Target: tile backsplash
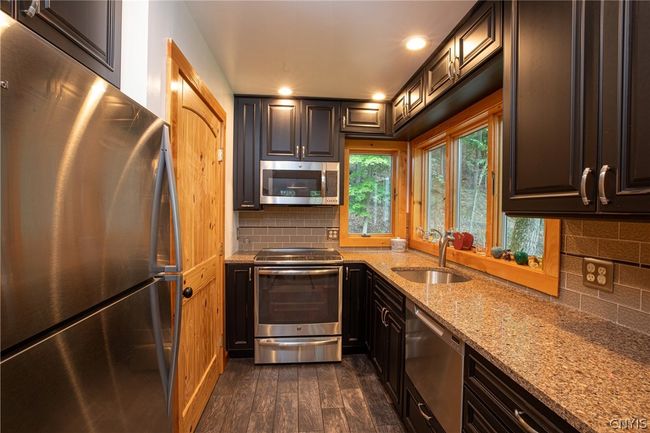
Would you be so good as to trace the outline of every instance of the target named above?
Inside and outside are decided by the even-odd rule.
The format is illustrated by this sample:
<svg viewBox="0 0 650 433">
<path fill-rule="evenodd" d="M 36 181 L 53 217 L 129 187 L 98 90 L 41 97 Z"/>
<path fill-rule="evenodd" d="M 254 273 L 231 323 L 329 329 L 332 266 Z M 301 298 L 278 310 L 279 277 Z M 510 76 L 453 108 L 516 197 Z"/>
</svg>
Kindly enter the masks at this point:
<svg viewBox="0 0 650 433">
<path fill-rule="evenodd" d="M 620 222 L 596 220 L 562 220 L 562 242 L 560 290 L 558 301 L 564 304 L 645 333 L 650 335 L 650 223 Z M 592 257 L 610 260 L 615 263 L 613 292 L 606 292 L 582 285 L 582 257 Z"/>
<path fill-rule="evenodd" d="M 239 251 L 256 251 L 263 248 L 294 247 L 309 247 L 338 248 L 338 240 L 331 241 L 327 239 L 327 228 L 339 228 L 339 208 L 335 206 L 309 207 L 269 206 L 260 211 L 239 211 L 238 241 Z"/>
</svg>

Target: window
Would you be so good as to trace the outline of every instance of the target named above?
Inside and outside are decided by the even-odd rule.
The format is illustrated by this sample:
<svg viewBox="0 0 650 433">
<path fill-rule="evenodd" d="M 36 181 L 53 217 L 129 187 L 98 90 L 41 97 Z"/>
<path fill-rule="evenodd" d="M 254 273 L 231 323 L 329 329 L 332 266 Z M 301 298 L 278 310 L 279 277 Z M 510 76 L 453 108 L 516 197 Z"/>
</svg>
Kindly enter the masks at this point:
<svg viewBox="0 0 650 433">
<path fill-rule="evenodd" d="M 537 218 L 508 217 L 503 213 L 503 234 L 502 245 L 513 251 L 525 251 L 535 256 L 543 259 L 544 251 L 545 228 L 544 219 Z"/>
<path fill-rule="evenodd" d="M 344 203 L 340 210 L 340 246 L 388 246 L 392 237 L 406 237 L 406 143 L 393 141 L 379 142 L 364 140 L 348 140 L 345 147 L 344 178 Z"/>
<path fill-rule="evenodd" d="M 508 217 L 501 212 L 499 196 L 500 186 L 501 118 L 501 92 L 497 92 L 422 135 L 411 142 L 411 174 L 412 184 L 409 247 L 434 254 L 438 253 L 438 238 L 430 236 L 432 229 L 440 231 L 449 230 L 472 233 L 474 239 L 473 248 L 469 250 L 447 249 L 448 259 L 553 295 L 558 294 L 560 225 L 558 220 L 547 220 L 536 218 Z M 519 265 L 512 261 L 491 257 L 490 252 L 495 245 L 514 252 L 522 251 L 539 259 Z"/>
<path fill-rule="evenodd" d="M 427 183 L 425 196 L 426 206 L 426 226 L 427 232 L 434 228 L 442 233 L 445 229 L 445 211 L 446 181 L 445 177 L 446 149 L 446 145 L 439 145 L 439 146 L 427 151 L 427 165 L 426 170 L 427 174 L 426 179 Z"/>
<path fill-rule="evenodd" d="M 487 126 L 458 138 L 456 144 L 458 155 L 458 174 L 457 195 L 454 214 L 456 218 L 455 226 L 458 231 L 471 233 L 474 237 L 474 244 L 485 248 L 487 227 L 487 185 L 488 149 L 488 130 Z"/>
<path fill-rule="evenodd" d="M 349 184 L 348 233 L 365 235 L 372 234 L 387 234 L 392 232 L 392 183 L 393 159 L 391 154 L 367 154 L 359 153 L 350 155 L 348 167 Z"/>
</svg>

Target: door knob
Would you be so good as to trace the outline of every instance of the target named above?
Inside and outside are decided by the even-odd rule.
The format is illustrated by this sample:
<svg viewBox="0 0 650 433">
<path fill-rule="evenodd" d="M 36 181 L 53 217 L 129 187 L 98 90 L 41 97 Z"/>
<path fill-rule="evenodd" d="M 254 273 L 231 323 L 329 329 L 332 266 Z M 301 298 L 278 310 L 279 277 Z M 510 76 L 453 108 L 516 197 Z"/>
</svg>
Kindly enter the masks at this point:
<svg viewBox="0 0 650 433">
<path fill-rule="evenodd" d="M 193 289 L 190 287 L 186 287 L 183 291 L 182 293 L 185 298 L 191 298 L 193 294 Z"/>
</svg>

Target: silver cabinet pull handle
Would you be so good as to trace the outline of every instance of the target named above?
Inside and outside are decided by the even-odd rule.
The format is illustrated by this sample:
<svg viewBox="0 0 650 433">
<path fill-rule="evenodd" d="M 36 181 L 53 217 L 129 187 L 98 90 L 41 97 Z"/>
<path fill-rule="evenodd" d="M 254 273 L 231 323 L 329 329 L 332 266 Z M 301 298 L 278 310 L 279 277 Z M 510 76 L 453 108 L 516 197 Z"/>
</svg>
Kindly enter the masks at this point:
<svg viewBox="0 0 650 433">
<path fill-rule="evenodd" d="M 341 129 L 344 129 L 346 125 L 346 117 L 344 114 L 341 118 Z"/>
<path fill-rule="evenodd" d="M 31 18 L 33 18 L 36 14 L 40 12 L 40 0 L 32 0 L 31 4 L 30 5 L 27 9 L 21 11 L 25 14 L 25 15 Z"/>
<path fill-rule="evenodd" d="M 455 76 L 455 80 L 456 79 L 460 78 L 460 62 L 459 57 L 455 57 L 454 61 L 453 62 Z"/>
<path fill-rule="evenodd" d="M 520 426 L 527 432 L 530 433 L 539 433 L 538 431 L 533 428 L 524 420 L 522 416 L 525 413 L 516 409 L 515 408 L 514 413 L 515 417 Z"/>
<path fill-rule="evenodd" d="M 587 194 L 586 188 L 587 182 L 589 176 L 592 171 L 592 169 L 588 167 L 584 169 L 581 178 L 580 189 L 580 193 L 583 205 L 588 206 L 591 202 Z"/>
<path fill-rule="evenodd" d="M 453 81 L 454 78 L 452 72 L 452 62 L 451 60 L 448 62 L 447 71 L 449 79 Z"/>
<path fill-rule="evenodd" d="M 346 275 L 345 277 L 346 281 L 349 280 L 349 268 L 350 267 L 346 266 Z"/>
<path fill-rule="evenodd" d="M 245 208 L 252 208 L 256 206 L 253 204 L 241 204 L 240 207 Z"/>
<path fill-rule="evenodd" d="M 606 164 L 602 166 L 600 171 L 598 185 L 599 199 L 602 205 L 606 205 L 611 202 L 607 197 L 605 189 L 606 173 L 612 168 Z"/>
<path fill-rule="evenodd" d="M 252 280 L 252 267 L 249 267 L 248 270 L 248 281 L 251 282 Z"/>
<path fill-rule="evenodd" d="M 304 144 L 301 148 L 302 152 L 300 153 L 302 153 L 301 158 L 304 158 L 305 156 L 305 147 Z"/>
<path fill-rule="evenodd" d="M 300 147 L 301 146 L 297 145 L 295 147 L 296 149 L 295 150 L 296 158 L 300 158 Z"/>
<path fill-rule="evenodd" d="M 418 401 L 417 406 L 418 410 L 424 419 L 427 424 L 431 421 L 433 417 L 426 414 L 423 409 L 424 404 L 419 402 Z"/>
</svg>

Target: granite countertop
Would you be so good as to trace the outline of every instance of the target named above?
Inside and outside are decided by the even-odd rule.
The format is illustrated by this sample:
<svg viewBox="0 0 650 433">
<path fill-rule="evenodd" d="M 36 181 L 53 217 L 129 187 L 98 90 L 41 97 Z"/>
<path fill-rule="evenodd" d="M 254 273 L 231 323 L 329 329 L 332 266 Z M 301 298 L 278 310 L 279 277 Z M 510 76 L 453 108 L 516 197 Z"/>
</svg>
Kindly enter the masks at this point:
<svg viewBox="0 0 650 433">
<path fill-rule="evenodd" d="M 437 267 L 437 259 L 417 252 L 396 253 L 388 252 L 341 252 L 346 262 L 365 263 L 403 292 L 411 300 L 452 331 L 581 432 L 620 432 L 609 423 L 616 419 L 650 419 L 650 337 L 629 329 L 556 303 L 546 301 L 508 286 L 479 273 L 451 265 L 455 272 L 469 276 L 471 281 L 459 283 L 429 285 L 408 281 L 390 269 L 398 267 Z M 252 262 L 255 253 L 237 253 L 227 259 L 229 263 Z"/>
</svg>

